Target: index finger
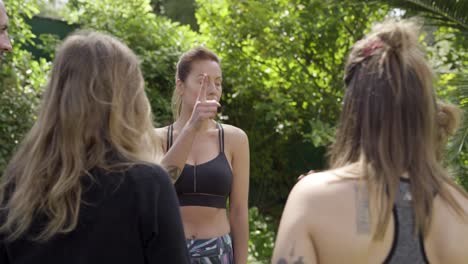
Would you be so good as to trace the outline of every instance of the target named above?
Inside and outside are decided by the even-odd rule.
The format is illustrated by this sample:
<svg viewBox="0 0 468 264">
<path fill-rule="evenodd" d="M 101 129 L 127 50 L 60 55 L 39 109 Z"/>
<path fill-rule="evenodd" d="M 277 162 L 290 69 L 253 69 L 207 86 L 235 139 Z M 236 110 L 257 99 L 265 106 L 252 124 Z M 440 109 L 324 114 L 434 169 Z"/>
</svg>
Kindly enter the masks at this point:
<svg viewBox="0 0 468 264">
<path fill-rule="evenodd" d="M 203 74 L 202 83 L 198 94 L 197 101 L 205 102 L 206 100 L 206 81 L 207 75 L 205 74 Z"/>
</svg>

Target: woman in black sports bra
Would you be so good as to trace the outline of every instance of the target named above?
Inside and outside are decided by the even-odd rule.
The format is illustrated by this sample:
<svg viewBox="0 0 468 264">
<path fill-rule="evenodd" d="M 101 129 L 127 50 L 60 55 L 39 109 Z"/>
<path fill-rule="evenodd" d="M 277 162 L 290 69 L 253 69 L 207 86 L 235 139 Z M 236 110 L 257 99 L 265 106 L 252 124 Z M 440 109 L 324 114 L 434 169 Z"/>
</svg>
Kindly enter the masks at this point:
<svg viewBox="0 0 468 264">
<path fill-rule="evenodd" d="M 219 59 L 214 53 L 203 47 L 199 47 L 184 53 L 177 64 L 176 83 L 172 104 L 175 122 L 167 127 L 156 129 L 165 146 L 165 154 L 162 163 L 171 175 L 178 196 L 187 244 L 192 263 L 230 263 L 243 264 L 247 262 L 248 239 L 248 200 L 249 178 L 249 153 L 248 138 L 242 130 L 236 127 L 215 122 L 222 90 L 222 76 Z"/>
</svg>

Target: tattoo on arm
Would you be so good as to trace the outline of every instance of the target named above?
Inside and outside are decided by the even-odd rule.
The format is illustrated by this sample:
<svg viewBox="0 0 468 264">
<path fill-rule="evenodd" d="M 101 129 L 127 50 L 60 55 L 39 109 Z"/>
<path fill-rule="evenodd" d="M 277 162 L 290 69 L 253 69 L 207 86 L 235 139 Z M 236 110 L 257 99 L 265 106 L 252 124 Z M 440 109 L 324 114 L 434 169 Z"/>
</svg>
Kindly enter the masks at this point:
<svg viewBox="0 0 468 264">
<path fill-rule="evenodd" d="M 370 227 L 369 204 L 369 198 L 367 188 L 366 186 L 359 186 L 357 183 L 355 186 L 355 193 L 356 215 L 356 226 L 358 234 L 370 234 Z"/>
<path fill-rule="evenodd" d="M 304 256 L 298 256 L 295 260 L 295 243 L 297 242 L 294 242 L 289 255 L 289 259 L 293 261 L 292 262 L 288 262 L 284 257 L 279 259 L 277 263 L 278 264 L 304 264 L 303 257 Z"/>
<path fill-rule="evenodd" d="M 280 258 L 277 263 L 278 264 L 287 264 L 287 260 L 286 262 L 285 258 Z"/>
<path fill-rule="evenodd" d="M 181 173 L 181 169 L 175 166 L 170 166 L 166 168 L 168 169 L 167 170 L 169 175 L 173 181 L 176 181 L 177 180 Z"/>
<path fill-rule="evenodd" d="M 293 264 L 304 264 L 303 259 L 302 255 L 301 257 L 300 255 L 297 260 L 296 259 L 294 263 L 293 261 Z"/>
<path fill-rule="evenodd" d="M 303 260 L 303 258 L 304 257 L 300 256 L 295 259 L 295 261 L 293 258 L 292 262 L 288 262 L 285 258 L 280 258 L 277 263 L 278 264 L 305 264 Z"/>
</svg>

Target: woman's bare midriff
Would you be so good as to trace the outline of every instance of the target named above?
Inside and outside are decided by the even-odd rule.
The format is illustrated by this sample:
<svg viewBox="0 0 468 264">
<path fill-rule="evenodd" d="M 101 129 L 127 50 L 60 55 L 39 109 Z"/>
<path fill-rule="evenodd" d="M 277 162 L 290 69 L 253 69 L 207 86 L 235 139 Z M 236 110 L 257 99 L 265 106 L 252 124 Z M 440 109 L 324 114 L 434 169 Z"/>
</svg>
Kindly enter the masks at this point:
<svg viewBox="0 0 468 264">
<path fill-rule="evenodd" d="M 222 236 L 226 234 L 230 233 L 230 227 L 228 217 L 227 219 L 226 209 L 206 207 L 200 206 L 182 206 L 180 208 L 182 220 L 184 228 L 185 235 L 187 239 L 204 239 L 218 237 Z"/>
</svg>

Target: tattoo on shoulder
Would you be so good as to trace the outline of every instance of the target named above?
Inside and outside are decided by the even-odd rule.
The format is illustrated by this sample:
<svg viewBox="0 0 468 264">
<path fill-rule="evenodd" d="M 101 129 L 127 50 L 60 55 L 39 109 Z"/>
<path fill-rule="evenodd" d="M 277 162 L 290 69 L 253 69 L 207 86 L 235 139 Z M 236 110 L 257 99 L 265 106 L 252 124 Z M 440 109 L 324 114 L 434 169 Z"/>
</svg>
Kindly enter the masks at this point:
<svg viewBox="0 0 468 264">
<path fill-rule="evenodd" d="M 280 258 L 277 263 L 278 264 L 305 264 L 304 260 L 303 262 L 303 258 L 304 257 L 300 256 L 295 259 L 295 261 L 293 258 L 292 262 L 288 262 L 285 258 Z"/>
<path fill-rule="evenodd" d="M 175 166 L 171 166 L 167 167 L 167 169 L 168 173 L 172 180 L 177 180 L 180 175 L 181 171 L 181 169 Z"/>
<path fill-rule="evenodd" d="M 355 188 L 355 193 L 356 215 L 356 228 L 358 234 L 370 234 L 370 227 L 369 204 L 369 198 L 367 188 L 356 184 L 354 190 Z"/>
<path fill-rule="evenodd" d="M 292 246 L 291 249 L 290 253 L 290 257 L 293 258 L 295 254 L 294 251 L 295 253 L 295 249 L 296 241 L 294 241 Z"/>
</svg>

